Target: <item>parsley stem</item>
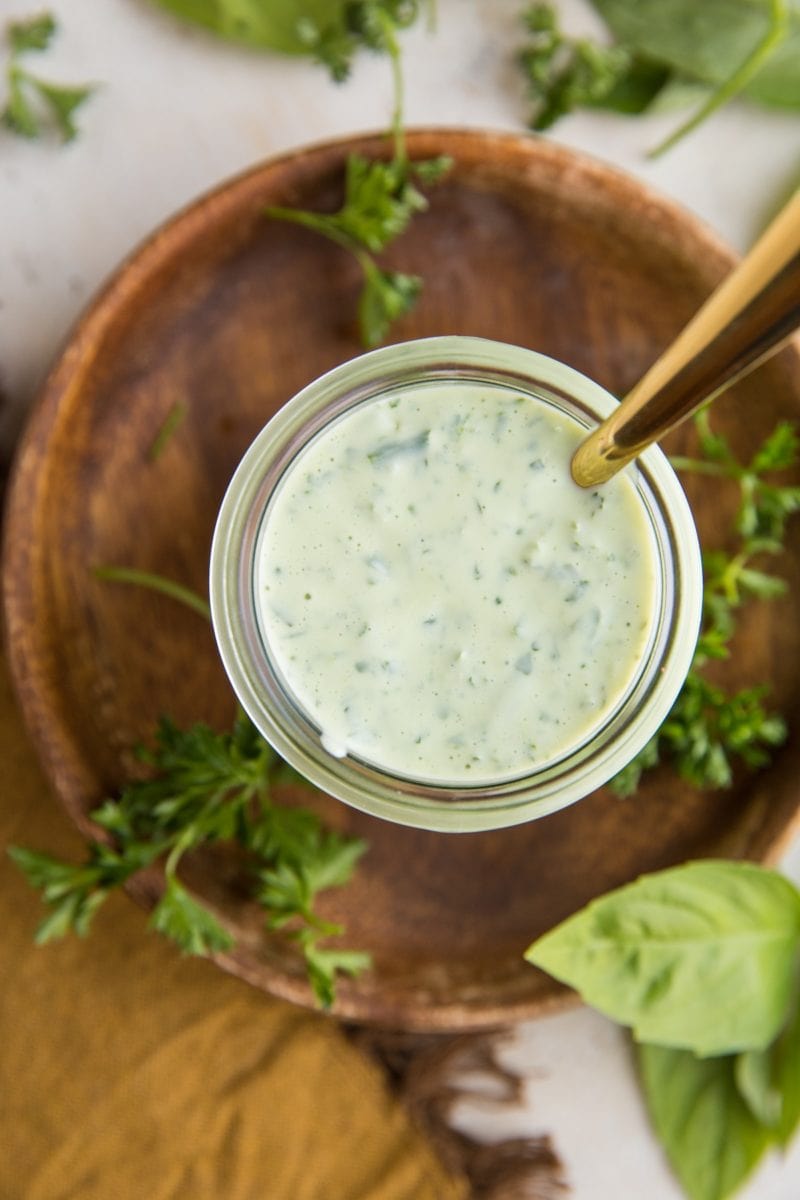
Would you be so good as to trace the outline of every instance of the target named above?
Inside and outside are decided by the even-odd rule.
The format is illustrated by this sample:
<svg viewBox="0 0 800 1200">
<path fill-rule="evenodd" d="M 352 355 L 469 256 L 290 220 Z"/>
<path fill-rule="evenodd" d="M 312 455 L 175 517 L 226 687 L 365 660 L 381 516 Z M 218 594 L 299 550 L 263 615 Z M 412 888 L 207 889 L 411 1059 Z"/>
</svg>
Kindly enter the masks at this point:
<svg viewBox="0 0 800 1200">
<path fill-rule="evenodd" d="M 775 49 L 785 38 L 788 27 L 788 13 L 787 0 L 770 0 L 770 23 L 766 33 L 736 70 L 726 79 L 720 83 L 707 99 L 685 123 L 647 154 L 652 159 L 659 157 L 697 127 L 708 117 L 734 97 L 746 86 L 760 69 Z"/>
<path fill-rule="evenodd" d="M 178 864 L 182 856 L 191 846 L 195 840 L 195 831 L 193 826 L 189 825 L 182 832 L 172 847 L 167 858 L 164 869 L 166 877 L 169 879 L 175 876 Z"/>
<path fill-rule="evenodd" d="M 264 215 L 270 218 L 294 223 L 307 228 L 323 236 L 345 249 L 357 255 L 359 251 L 356 243 L 345 233 L 340 230 L 326 215 L 305 210 L 279 206 L 270 206 L 264 209 Z"/>
<path fill-rule="evenodd" d="M 160 457 L 169 441 L 172 437 L 187 415 L 187 406 L 180 401 L 176 401 L 169 409 L 147 452 L 148 461 L 155 462 Z"/>
<path fill-rule="evenodd" d="M 670 456 L 670 463 L 675 470 L 720 477 L 731 477 L 731 469 L 729 465 L 713 461 L 700 460 L 681 456 Z"/>
<path fill-rule="evenodd" d="M 390 43 L 390 55 L 394 93 L 394 104 L 392 116 L 392 128 L 395 159 L 402 168 L 406 165 L 407 157 L 403 112 L 404 108 L 404 82 L 400 52 L 396 40 L 392 37 Z"/>
<path fill-rule="evenodd" d="M 118 566 L 98 566 L 93 569 L 94 576 L 102 581 L 140 586 L 158 592 L 182 603 L 210 621 L 211 617 L 209 604 L 194 591 L 174 581 L 159 575 L 138 569 Z"/>
<path fill-rule="evenodd" d="M 395 34 L 395 26 L 393 20 L 384 10 L 380 9 L 378 14 L 391 64 L 394 97 L 391 124 L 391 131 L 393 139 L 395 160 L 402 169 L 407 162 L 407 157 L 403 116 L 404 102 L 404 86 L 401 53 Z"/>
</svg>

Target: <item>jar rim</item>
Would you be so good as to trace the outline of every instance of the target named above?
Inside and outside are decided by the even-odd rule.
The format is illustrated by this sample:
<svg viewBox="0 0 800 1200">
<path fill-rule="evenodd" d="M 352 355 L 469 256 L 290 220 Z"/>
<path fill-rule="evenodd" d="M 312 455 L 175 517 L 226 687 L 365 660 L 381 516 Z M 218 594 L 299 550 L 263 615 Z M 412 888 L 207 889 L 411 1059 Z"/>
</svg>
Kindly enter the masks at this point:
<svg viewBox="0 0 800 1200">
<path fill-rule="evenodd" d="M 254 566 L 263 516 L 280 478 L 302 448 L 332 421 L 359 404 L 415 382 L 441 380 L 491 382 L 549 399 L 589 429 L 617 406 L 615 397 L 579 371 L 535 351 L 475 337 L 446 336 L 401 343 L 370 352 L 337 366 L 302 389 L 279 410 L 256 437 L 237 468 L 222 501 L 211 549 L 210 592 L 213 627 L 225 669 L 242 706 L 274 749 L 314 785 L 362 811 L 403 824 L 439 831 L 475 831 L 508 826 L 559 810 L 603 784 L 632 759 L 657 730 L 673 704 L 690 665 L 700 621 L 703 575 L 694 522 L 680 483 L 662 451 L 653 445 L 629 468 L 652 529 L 660 565 L 659 613 L 643 664 L 620 703 L 591 737 L 555 762 L 514 777 L 476 785 L 428 783 L 371 766 L 355 756 L 333 757 L 323 746 L 320 730 L 302 716 L 275 675 L 263 648 L 253 588 Z"/>
</svg>

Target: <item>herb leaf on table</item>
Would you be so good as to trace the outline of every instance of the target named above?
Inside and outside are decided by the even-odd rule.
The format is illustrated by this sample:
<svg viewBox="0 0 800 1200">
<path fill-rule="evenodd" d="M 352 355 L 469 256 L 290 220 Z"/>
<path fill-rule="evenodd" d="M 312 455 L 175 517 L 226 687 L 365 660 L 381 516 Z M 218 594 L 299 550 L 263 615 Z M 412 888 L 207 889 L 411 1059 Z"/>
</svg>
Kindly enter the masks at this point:
<svg viewBox="0 0 800 1200">
<path fill-rule="evenodd" d="M 631 1029 L 637 1042 L 641 1082 L 655 1131 L 689 1200 L 723 1200 L 740 1186 L 770 1145 L 787 1146 L 800 1120 L 800 890 L 773 870 L 742 862 L 698 861 L 643 877 L 596 900 L 538 940 L 527 951 L 528 960 L 577 989 L 588 1003 Z"/>
<path fill-rule="evenodd" d="M 703 0 L 702 5 L 690 0 L 592 0 L 593 4 L 618 40 L 638 53 L 667 65 L 680 77 L 699 81 L 714 87 L 723 84 L 735 74 L 770 33 L 778 34 L 775 47 L 754 76 L 743 85 L 747 94 L 777 106 L 792 108 L 800 107 L 800 63 L 795 58 L 794 69 L 778 92 L 772 89 L 773 72 L 783 73 L 782 57 L 794 58 L 796 40 L 800 34 L 800 4 L 795 0 Z"/>
<path fill-rule="evenodd" d="M 531 123 L 535 129 L 545 129 L 561 116 L 579 107 L 602 108 L 636 115 L 654 107 L 667 97 L 697 104 L 695 111 L 652 154 L 663 153 L 739 93 L 774 107 L 800 109 L 800 2 L 794 0 L 627 0 L 591 0 L 613 37 L 610 43 L 568 36 L 559 27 L 556 7 L 551 3 L 536 3 L 527 8 L 524 19 L 532 40 L 519 55 L 535 107 Z"/>
<path fill-rule="evenodd" d="M 393 146 L 392 158 L 385 162 L 353 154 L 348 157 L 345 174 L 345 199 L 337 212 L 329 214 L 272 205 L 265 210 L 265 216 L 301 225 L 324 236 L 352 254 L 362 271 L 363 283 L 357 307 L 358 324 L 362 343 L 369 349 L 384 340 L 393 322 L 412 309 L 423 285 L 419 277 L 381 267 L 373 258 L 406 230 L 413 216 L 429 207 L 427 199 L 416 184 L 435 184 L 453 165 L 447 156 L 412 163 L 407 157 L 402 115 L 403 85 L 399 46 L 395 35 L 403 22 L 404 5 L 396 3 L 363 3 L 348 6 L 348 10 L 358 10 L 358 29 L 369 30 L 369 44 L 386 51 L 392 60 L 395 98 L 391 133 Z"/>
<path fill-rule="evenodd" d="M 8 38 L 11 52 L 6 71 L 8 95 L 2 115 L 3 124 L 14 133 L 27 138 L 38 138 L 44 132 L 43 114 L 49 115 L 50 121 L 66 143 L 72 140 L 79 134 L 74 115 L 94 91 L 93 85 L 65 86 L 42 80 L 21 66 L 19 60 L 22 55 L 47 49 L 57 30 L 57 25 L 51 14 L 45 13 L 25 20 L 9 23 Z"/>
<path fill-rule="evenodd" d="M 736 1058 L 728 1056 L 700 1059 L 689 1051 L 643 1044 L 638 1051 L 641 1083 L 654 1129 L 686 1194 L 692 1200 L 724 1200 L 746 1180 L 770 1144 L 770 1132 L 752 1113 L 739 1092 L 735 1079 Z"/>
<path fill-rule="evenodd" d="M 57 30 L 57 24 L 51 13 L 47 12 L 32 17 L 11 22 L 8 27 L 8 38 L 12 54 L 18 55 L 33 51 L 42 51 L 48 48 Z"/>
<path fill-rule="evenodd" d="M 584 106 L 594 106 L 606 100 L 613 91 L 622 87 L 622 81 L 631 77 L 632 60 L 629 51 L 622 46 L 604 46 L 587 38 L 570 38 L 559 29 L 556 10 L 551 3 L 535 3 L 526 8 L 523 18 L 528 34 L 528 41 L 519 54 L 519 61 L 526 78 L 529 98 L 534 107 L 529 125 L 536 131 L 544 131 L 569 112 Z"/>
<path fill-rule="evenodd" d="M 301 17 L 297 25 L 298 35 L 309 53 L 328 69 L 335 82 L 341 82 L 349 76 L 356 53 L 362 48 L 377 53 L 395 54 L 394 36 L 397 31 L 408 27 L 416 21 L 420 11 L 420 0 L 347 0 L 332 20 L 328 17 L 324 23 L 307 16 Z"/>
</svg>

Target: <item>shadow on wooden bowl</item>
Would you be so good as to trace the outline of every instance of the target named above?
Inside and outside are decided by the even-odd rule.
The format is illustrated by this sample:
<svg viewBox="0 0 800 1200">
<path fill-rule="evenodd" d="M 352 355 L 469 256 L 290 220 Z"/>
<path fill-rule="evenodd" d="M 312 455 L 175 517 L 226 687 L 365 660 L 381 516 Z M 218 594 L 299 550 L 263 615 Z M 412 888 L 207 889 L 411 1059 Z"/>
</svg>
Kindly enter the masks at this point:
<svg viewBox="0 0 800 1200">
<path fill-rule="evenodd" d="M 342 166 L 348 151 L 386 154 L 384 138 L 368 137 L 314 147 L 263 165 L 214 191 L 170 221 L 124 263 L 78 324 L 43 389 L 17 458 L 6 511 L 5 603 L 11 665 L 21 704 L 49 777 L 68 812 L 86 835 L 92 830 L 87 815 L 130 771 L 132 746 L 150 736 L 158 715 L 222 726 L 232 719 L 233 701 L 204 621 L 165 598 L 93 579 L 95 564 L 121 564 L 158 572 L 205 592 L 210 536 L 222 493 L 245 447 L 281 404 L 318 374 L 359 352 L 352 316 L 360 284 L 358 267 L 344 252 L 311 233 L 263 218 L 267 203 L 331 209 L 341 200 Z M 529 825 L 483 834 L 445 835 L 391 826 L 316 794 L 311 802 L 336 828 L 365 837 L 371 846 L 351 885 L 325 899 L 324 915 L 346 923 L 348 944 L 372 951 L 373 972 L 340 985 L 336 1012 L 349 1019 L 417 1030 L 471 1029 L 506 1024 L 564 1002 L 567 992 L 521 960 L 528 942 L 592 898 L 645 872 L 703 855 L 774 859 L 786 844 L 796 815 L 800 743 L 792 737 L 767 770 L 738 778 L 726 792 L 699 793 L 659 770 L 628 800 L 602 790 L 569 809 Z M 693 217 L 627 177 L 549 142 L 503 134 L 432 130 L 408 135 L 411 156 L 452 155 L 453 173 L 432 191 L 430 208 L 391 249 L 386 261 L 426 278 L 421 302 L 393 331 L 397 340 L 448 333 L 480 335 L 533 348 L 563 360 L 619 394 L 630 388 L 733 264 L 730 254 Z M 262 989 L 305 1005 L 311 1001 L 301 964 L 293 952 L 265 933 L 261 914 L 247 898 L 236 856 L 219 848 L 195 855 L 186 879 L 238 932 L 237 948 L 216 961 Z M 773 702 L 795 726 L 800 705 L 800 619 L 793 601 L 748 608 L 734 658 L 720 669 L 726 685 L 771 682 Z M 782 418 L 797 416 L 800 397 L 797 350 L 789 348 L 717 403 L 718 421 L 745 453 Z M 692 478 L 690 492 L 701 533 L 716 543 L 735 498 L 712 482 Z M 188 416 L 155 462 L 148 456 L 154 437 L 174 403 L 185 404 Z M 792 585 L 800 587 L 800 541 L 796 530 L 780 566 Z M 153 903 L 161 883 L 154 873 L 133 882 L 131 892 L 143 903 Z M 668 448 L 685 447 L 692 432 L 679 432 Z"/>
</svg>

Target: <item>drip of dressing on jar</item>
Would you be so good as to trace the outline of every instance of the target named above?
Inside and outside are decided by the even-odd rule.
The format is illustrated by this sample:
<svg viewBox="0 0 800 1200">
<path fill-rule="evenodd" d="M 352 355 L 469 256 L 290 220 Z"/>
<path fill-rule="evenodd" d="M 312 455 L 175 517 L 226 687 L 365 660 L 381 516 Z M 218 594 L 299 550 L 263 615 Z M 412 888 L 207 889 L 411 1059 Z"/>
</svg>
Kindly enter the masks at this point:
<svg viewBox="0 0 800 1200">
<path fill-rule="evenodd" d="M 657 552 L 642 500 L 626 472 L 591 492 L 571 480 L 569 462 L 586 430 L 551 403 L 495 384 L 431 382 L 406 386 L 349 410 L 317 435 L 287 468 L 269 504 L 261 527 L 255 580 L 257 613 L 263 639 L 289 693 L 319 729 L 324 747 L 334 756 L 350 754 L 393 773 L 419 780 L 463 786 L 513 778 L 561 758 L 596 735 L 632 688 L 650 643 L 658 605 Z"/>
</svg>

